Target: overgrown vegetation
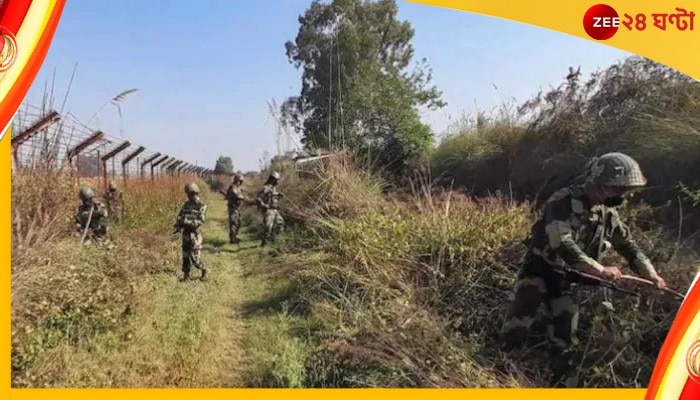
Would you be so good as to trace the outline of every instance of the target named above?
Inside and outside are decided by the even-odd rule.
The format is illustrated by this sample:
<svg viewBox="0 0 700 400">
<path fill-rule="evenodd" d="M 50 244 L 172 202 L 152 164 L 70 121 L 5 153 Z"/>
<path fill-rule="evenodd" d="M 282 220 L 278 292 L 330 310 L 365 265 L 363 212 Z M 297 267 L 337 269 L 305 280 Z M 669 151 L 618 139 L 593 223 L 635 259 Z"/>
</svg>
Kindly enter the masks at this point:
<svg viewBox="0 0 700 400">
<path fill-rule="evenodd" d="M 20 173 L 13 180 L 12 340 L 13 386 L 49 386 L 70 382 L 65 374 L 76 370 L 65 367 L 60 360 L 77 349 L 90 350 L 95 336 L 120 332 L 139 297 L 134 295 L 135 283 L 147 276 L 165 272 L 172 275 L 179 259 L 178 248 L 168 233 L 183 198 L 182 189 L 184 181 L 173 179 L 155 181 L 130 181 L 126 203 L 127 217 L 121 224 L 112 225 L 112 237 L 119 251 L 109 251 L 93 246 L 80 247 L 78 238 L 72 235 L 73 225 L 72 214 L 77 204 L 77 186 L 71 177 L 40 173 Z"/>
<path fill-rule="evenodd" d="M 682 228 L 685 237 L 700 229 L 700 215 L 692 202 L 692 196 L 680 196 L 679 185 L 688 188 L 687 193 L 700 188 L 700 133 L 697 128 L 700 118 L 700 83 L 665 66 L 639 57 L 631 57 L 595 73 L 585 82 L 578 71 L 572 71 L 563 85 L 517 107 L 505 105 L 491 115 L 484 113 L 474 120 L 460 121 L 438 147 L 432 159 L 433 171 L 447 184 L 467 187 L 478 195 L 497 192 L 511 193 L 518 199 L 534 199 L 540 190 L 542 200 L 557 187 L 568 183 L 580 172 L 588 158 L 612 151 L 622 151 L 638 160 L 649 180 L 648 188 L 639 197 L 657 207 L 670 202 L 670 207 L 658 210 L 660 221 L 673 228 Z M 679 224 L 679 206 L 684 207 L 683 222 Z"/>
<path fill-rule="evenodd" d="M 382 196 L 380 180 L 354 167 L 351 161 L 334 159 L 307 171 L 289 171 L 283 191 L 289 192 L 287 215 L 295 216 L 296 230 L 288 237 L 284 251 L 296 266 L 294 303 L 298 310 L 305 310 L 312 325 L 314 351 L 307 362 L 306 385 L 316 387 L 406 386 L 411 387 L 501 387 L 546 385 L 546 353 L 541 346 L 544 332 L 534 333 L 533 347 L 517 355 L 500 353 L 499 333 L 509 302 L 523 247 L 522 243 L 532 222 L 528 204 L 490 196 L 474 200 L 464 195 L 429 187 L 428 180 L 415 180 L 415 194 L 398 198 Z M 583 310 L 578 357 L 581 366 L 577 384 L 588 387 L 645 387 L 658 351 L 678 305 L 676 300 L 650 293 L 639 304 L 621 294 L 592 289 L 581 290 Z M 626 211 L 641 243 L 673 287 L 688 287 L 694 266 L 667 264 L 672 250 L 662 232 L 639 229 L 651 210 L 647 207 Z M 603 301 L 612 301 L 614 312 L 605 307 Z M 296 256 L 309 252 L 316 254 L 313 258 Z M 295 180 L 304 175 L 303 184 Z"/>
<path fill-rule="evenodd" d="M 304 135 L 306 150 L 337 150 L 337 156 L 297 166 L 283 156 L 264 164 L 262 176 L 247 176 L 245 191 L 254 196 L 270 169 L 284 169 L 281 191 L 288 230 L 277 246 L 262 252 L 227 245 L 224 201 L 200 183 L 205 200 L 212 200 L 205 245 L 214 272 L 208 284 L 184 288 L 174 282 L 180 262 L 178 244 L 168 233 L 182 198 L 182 180 L 130 181 L 126 193 L 126 219 L 112 229 L 118 252 L 79 246 L 72 234 L 71 214 L 77 202 L 76 178 L 51 168 L 36 173 L 23 171 L 12 178 L 12 386 L 230 386 L 236 384 L 267 387 L 544 387 L 547 371 L 543 326 L 537 326 L 528 349 L 508 354 L 500 351 L 499 335 L 532 219 L 531 204 L 578 175 L 587 158 L 609 151 L 623 151 L 638 159 L 649 178 L 649 189 L 622 210 L 638 241 L 670 285 L 683 291 L 693 277 L 695 258 L 692 240 L 699 228 L 700 168 L 700 87 L 697 82 L 653 62 L 634 57 L 595 74 L 586 82 L 573 70 L 562 86 L 529 101 L 460 121 L 436 148 L 429 128 L 418 118 L 420 108 L 439 108 L 443 104 L 425 63 L 413 63 L 412 26 L 397 19 L 396 1 L 335 0 L 327 4 L 315 0 L 299 20 L 299 35 L 285 47 L 290 60 L 303 71 L 302 92 L 282 105 L 284 122 Z M 677 300 L 646 291 L 640 300 L 593 288 L 581 289 L 582 319 L 576 349 L 580 369 L 575 384 L 588 387 L 644 387 L 648 382 L 655 358 L 678 306 Z M 259 216 L 246 210 L 243 217 L 249 235 L 260 235 Z M 214 170 L 225 175 L 234 171 L 231 158 L 221 156 Z M 226 188 L 231 177 L 220 175 L 208 182 L 215 192 Z"/>
</svg>

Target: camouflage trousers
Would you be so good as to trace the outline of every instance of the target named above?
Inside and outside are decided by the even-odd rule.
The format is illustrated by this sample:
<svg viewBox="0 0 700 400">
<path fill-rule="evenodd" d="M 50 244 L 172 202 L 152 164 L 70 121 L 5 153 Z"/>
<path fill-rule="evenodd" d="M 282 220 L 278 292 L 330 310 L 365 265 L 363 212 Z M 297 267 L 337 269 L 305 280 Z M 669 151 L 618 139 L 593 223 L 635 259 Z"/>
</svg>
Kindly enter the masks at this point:
<svg viewBox="0 0 700 400">
<path fill-rule="evenodd" d="M 523 345 L 529 331 L 536 319 L 539 308 L 543 305 L 547 322 L 547 338 L 550 344 L 550 365 L 553 374 L 552 379 L 555 384 L 568 376 L 573 370 L 570 347 L 577 328 L 579 313 L 578 305 L 574 299 L 570 282 L 557 276 L 546 266 L 542 267 L 543 261 L 527 263 L 521 268 L 515 286 L 515 296 L 508 313 L 504 331 L 507 347 L 518 347 Z"/>
<path fill-rule="evenodd" d="M 108 204 L 108 207 L 109 217 L 113 220 L 117 222 L 121 222 L 123 218 L 123 209 L 121 205 L 119 204 Z"/>
<path fill-rule="evenodd" d="M 241 218 L 240 209 L 237 207 L 229 207 L 228 210 L 229 237 L 230 243 L 239 242 L 237 237 L 241 226 Z"/>
<path fill-rule="evenodd" d="M 182 232 L 182 270 L 185 278 L 188 278 L 190 273 L 191 267 L 194 267 L 202 271 L 202 276 L 206 275 L 207 271 L 202 262 L 201 258 L 202 242 L 203 242 L 201 232 Z"/>
<path fill-rule="evenodd" d="M 274 240 L 275 236 L 280 233 L 284 230 L 285 221 L 277 209 L 267 209 L 264 214 L 263 219 L 264 229 L 263 244 L 271 240 Z"/>
</svg>

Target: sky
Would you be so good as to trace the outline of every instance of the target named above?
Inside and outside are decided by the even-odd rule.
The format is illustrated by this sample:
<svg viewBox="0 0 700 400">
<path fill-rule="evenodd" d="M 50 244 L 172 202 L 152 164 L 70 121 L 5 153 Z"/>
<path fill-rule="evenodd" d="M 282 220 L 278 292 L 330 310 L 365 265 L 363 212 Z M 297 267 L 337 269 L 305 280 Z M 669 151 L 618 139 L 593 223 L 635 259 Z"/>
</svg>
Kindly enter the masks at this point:
<svg viewBox="0 0 700 400">
<path fill-rule="evenodd" d="M 156 1 L 130 0 L 112 1 L 72 0 L 67 2 L 49 52 L 24 102 L 40 106 L 46 83 L 55 75 L 55 98 L 60 105 L 67 92 L 74 66 L 76 70 L 65 108 L 85 123 L 113 96 L 128 89 L 137 88 L 121 105 L 123 135 L 135 144 L 193 163 L 213 167 L 219 155 L 231 156 L 236 170 L 257 170 L 262 153 L 276 154 L 276 126 L 269 113 L 268 102 L 274 99 L 279 105 L 286 97 L 299 94 L 301 73 L 286 59 L 284 43 L 295 38 L 298 28 L 298 16 L 306 10 L 311 0 L 200 0 L 196 2 L 180 0 Z M 399 18 L 410 22 L 415 30 L 414 43 L 416 61 L 425 56 L 433 71 L 433 82 L 442 92 L 448 107 L 424 114 L 423 119 L 438 135 L 445 130 L 451 119 L 483 109 L 489 109 L 509 99 L 526 100 L 540 91 L 562 83 L 569 66 L 580 67 L 584 75 L 608 66 L 631 54 L 605 45 L 541 28 L 476 14 L 399 1 Z M 107 105 L 89 125 L 119 137 L 120 125 L 117 108 Z"/>
</svg>

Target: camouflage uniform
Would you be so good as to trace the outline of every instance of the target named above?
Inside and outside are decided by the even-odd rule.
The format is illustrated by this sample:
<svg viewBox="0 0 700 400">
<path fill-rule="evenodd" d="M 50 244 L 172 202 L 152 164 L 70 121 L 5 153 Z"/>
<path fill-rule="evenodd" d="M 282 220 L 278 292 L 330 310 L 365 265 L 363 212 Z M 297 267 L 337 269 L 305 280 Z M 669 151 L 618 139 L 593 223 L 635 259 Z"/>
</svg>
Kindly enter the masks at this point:
<svg viewBox="0 0 700 400">
<path fill-rule="evenodd" d="M 87 226 L 87 231 L 86 238 L 90 241 L 85 243 L 109 244 L 107 218 L 109 214 L 107 209 L 104 204 L 98 201 L 95 197 L 92 188 L 85 187 L 80 190 L 80 198 L 82 202 L 78 207 L 74 215 L 74 219 L 76 231 L 76 235 L 82 236 Z M 89 215 L 92 210 L 92 216 Z"/>
<path fill-rule="evenodd" d="M 243 194 L 240 188 L 240 184 L 242 183 L 242 176 L 238 173 L 234 178 L 234 182 L 229 187 L 227 191 L 223 193 L 227 200 L 229 223 L 229 237 L 230 243 L 239 243 L 240 241 L 237 237 L 241 224 L 240 206 L 244 203 L 252 203 Z"/>
<path fill-rule="evenodd" d="M 123 214 L 123 195 L 121 191 L 119 191 L 114 182 L 110 182 L 108 190 L 106 191 L 104 195 L 110 215 L 115 218 L 117 222 L 121 221 Z"/>
<path fill-rule="evenodd" d="M 531 230 L 527 251 L 515 285 L 515 295 L 505 327 L 507 346 L 512 347 L 522 344 L 541 304 L 545 305 L 548 321 L 547 334 L 550 344 L 550 358 L 554 385 L 571 372 L 569 348 L 577 327 L 579 313 L 577 304 L 572 295 L 572 283 L 557 272 L 556 266 L 566 266 L 590 273 L 604 268 L 600 263 L 605 252 L 612 248 L 624 257 L 637 273 L 645 277 L 656 275 L 653 265 L 631 238 L 629 230 L 621 220 L 616 208 L 600 204 L 592 205 L 585 194 L 585 185 L 595 185 L 599 187 L 635 188 L 645 185 L 646 181 L 635 161 L 624 154 L 611 153 L 596 159 L 588 165 L 585 184 L 577 184 L 558 190 L 547 200 Z"/>
<path fill-rule="evenodd" d="M 267 182 L 257 196 L 257 202 L 263 213 L 264 234 L 262 241 L 263 247 L 269 240 L 274 240 L 275 236 L 283 231 L 285 222 L 279 211 L 278 206 L 279 198 L 284 196 L 277 191 L 277 182 L 279 179 L 279 173 L 273 172 L 270 176 Z"/>
<path fill-rule="evenodd" d="M 192 266 L 201 270 L 202 278 L 206 277 L 207 271 L 201 260 L 202 238 L 201 227 L 205 223 L 207 206 L 198 198 L 199 188 L 192 183 L 187 185 L 185 189 L 188 194 L 188 200 L 184 202 L 179 212 L 174 228 L 180 231 L 182 235 L 182 269 L 185 279 L 189 279 L 190 271 Z"/>
</svg>

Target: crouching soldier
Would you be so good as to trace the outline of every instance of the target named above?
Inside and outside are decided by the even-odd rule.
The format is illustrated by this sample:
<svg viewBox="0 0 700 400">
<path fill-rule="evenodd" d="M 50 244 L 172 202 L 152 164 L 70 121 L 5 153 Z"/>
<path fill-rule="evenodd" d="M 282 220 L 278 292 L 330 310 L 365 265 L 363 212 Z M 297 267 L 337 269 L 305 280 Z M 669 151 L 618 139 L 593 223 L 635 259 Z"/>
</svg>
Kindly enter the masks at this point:
<svg viewBox="0 0 700 400">
<path fill-rule="evenodd" d="M 107 223 L 108 211 L 104 204 L 95 197 L 94 192 L 91 188 L 86 186 L 80 189 L 79 196 L 81 203 L 78 207 L 74 216 L 74 220 L 76 231 L 76 235 L 80 236 L 82 240 L 88 239 L 87 244 L 92 243 L 103 245 L 111 245 L 108 236 L 108 225 Z"/>
<path fill-rule="evenodd" d="M 571 356 L 570 346 L 576 331 L 579 314 L 571 280 L 556 272 L 564 267 L 573 269 L 610 280 L 618 280 L 622 274 L 618 266 L 601 264 L 604 252 L 612 248 L 623 256 L 636 273 L 653 282 L 660 288 L 666 288 L 665 280 L 660 277 L 655 268 L 631 237 L 629 228 L 624 224 L 617 210 L 626 196 L 644 187 L 647 182 L 637 162 L 627 155 L 620 153 L 608 153 L 597 158 L 588 164 L 584 182 L 560 189 L 548 199 L 531 231 L 528 250 L 515 285 L 515 297 L 510 309 L 504 331 L 507 349 L 521 346 L 535 318 L 539 306 L 544 303 L 548 312 L 548 337 L 550 345 L 551 386 L 566 387 L 566 380 L 574 371 Z"/>
</svg>

